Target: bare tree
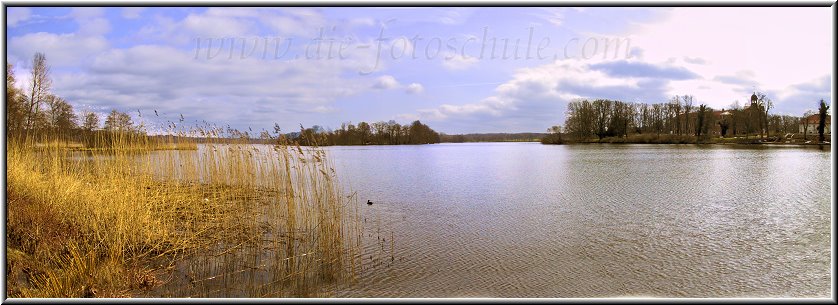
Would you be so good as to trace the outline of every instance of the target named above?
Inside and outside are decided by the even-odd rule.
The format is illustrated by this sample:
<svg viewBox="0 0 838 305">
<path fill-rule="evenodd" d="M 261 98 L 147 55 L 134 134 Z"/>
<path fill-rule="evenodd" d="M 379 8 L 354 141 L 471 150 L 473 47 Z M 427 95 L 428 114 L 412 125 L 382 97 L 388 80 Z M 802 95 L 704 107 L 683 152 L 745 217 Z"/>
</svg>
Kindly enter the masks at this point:
<svg viewBox="0 0 838 305">
<path fill-rule="evenodd" d="M 762 92 L 756 92 L 757 99 L 756 106 L 758 106 L 758 114 L 757 118 L 760 134 L 761 137 L 768 136 L 768 114 L 769 110 L 773 107 L 773 102 L 768 98 L 766 94 Z"/>
<path fill-rule="evenodd" d="M 675 111 L 675 105 L 674 107 L 676 96 L 670 102 L 665 104 L 665 107 L 667 115 L 667 122 L 668 134 L 672 134 L 674 133 L 676 129 L 675 124 L 674 124 L 676 120 L 677 114 Z"/>
<path fill-rule="evenodd" d="M 77 117 L 73 110 L 72 106 L 67 101 L 60 97 L 50 94 L 45 97 L 45 102 L 48 107 L 45 111 L 49 126 L 54 130 L 63 132 L 68 131 L 76 127 L 76 121 Z"/>
<path fill-rule="evenodd" d="M 23 128 L 24 120 L 26 115 L 24 102 L 20 91 L 16 86 L 16 82 L 14 74 L 14 68 L 11 64 L 7 64 L 7 91 L 6 100 L 7 130 L 10 134 L 18 131 Z"/>
<path fill-rule="evenodd" d="M 388 132 L 387 123 L 383 121 L 378 121 L 380 122 L 375 122 L 371 124 L 376 140 L 377 143 L 385 143 L 387 142 L 387 138 Z"/>
<path fill-rule="evenodd" d="M 550 128 L 547 129 L 548 135 L 544 136 L 541 140 L 542 145 L 543 144 L 563 144 L 564 142 L 562 138 L 562 129 L 560 125 L 555 125 Z"/>
<path fill-rule="evenodd" d="M 595 132 L 598 138 L 601 139 L 606 136 L 611 117 L 610 116 L 613 103 L 609 100 L 599 99 L 593 102 Z"/>
<path fill-rule="evenodd" d="M 372 134 L 372 130 L 370 125 L 368 123 L 364 122 L 360 122 L 357 127 L 358 127 L 358 131 L 360 140 L 360 144 L 363 145 L 368 144 L 369 141 Z"/>
<path fill-rule="evenodd" d="M 764 114 L 766 134 L 767 136 L 771 135 L 769 133 L 770 129 L 768 128 L 768 124 L 769 112 L 772 107 L 773 109 L 773 101 L 769 98 L 763 94 L 761 97 L 762 99 L 762 103 L 764 110 Z"/>
<path fill-rule="evenodd" d="M 741 106 L 738 100 L 736 100 L 728 107 L 730 108 L 731 118 L 730 126 L 732 129 L 731 135 L 732 134 L 734 138 L 742 129 L 738 127 L 742 122 L 742 117 L 741 119 L 742 111 Z"/>
<path fill-rule="evenodd" d="M 83 120 L 82 129 L 87 131 L 91 131 L 99 128 L 100 120 L 99 116 L 95 112 L 91 112 L 90 111 L 83 113 Z"/>
<path fill-rule="evenodd" d="M 682 118 L 682 106 L 681 99 L 679 96 L 675 95 L 673 99 L 673 104 L 675 115 L 675 123 L 674 121 L 675 129 L 675 133 L 679 135 L 683 134 L 682 133 L 682 128 L 681 124 Z"/>
<path fill-rule="evenodd" d="M 34 129 L 37 116 L 38 118 L 40 105 L 43 100 L 49 93 L 52 83 L 49 75 L 50 69 L 47 64 L 45 56 L 43 53 L 37 52 L 34 56 L 32 64 L 29 98 L 27 110 L 27 129 Z"/>
<path fill-rule="evenodd" d="M 685 119 L 685 128 L 684 132 L 685 134 L 689 134 L 691 133 L 690 122 L 692 120 L 689 120 L 690 113 L 693 107 L 693 96 L 689 95 L 684 95 L 682 98 L 684 103 L 683 105 L 685 116 L 688 119 Z"/>
<path fill-rule="evenodd" d="M 112 110 L 110 114 L 106 117 L 104 128 L 109 131 L 130 131 L 133 124 L 130 116 L 126 113 L 120 112 L 116 110 Z"/>
<path fill-rule="evenodd" d="M 813 110 L 809 110 L 804 113 L 803 119 L 802 117 L 801 122 L 803 126 L 803 133 L 804 141 L 806 141 L 810 123 L 809 117 L 815 114 Z"/>
</svg>

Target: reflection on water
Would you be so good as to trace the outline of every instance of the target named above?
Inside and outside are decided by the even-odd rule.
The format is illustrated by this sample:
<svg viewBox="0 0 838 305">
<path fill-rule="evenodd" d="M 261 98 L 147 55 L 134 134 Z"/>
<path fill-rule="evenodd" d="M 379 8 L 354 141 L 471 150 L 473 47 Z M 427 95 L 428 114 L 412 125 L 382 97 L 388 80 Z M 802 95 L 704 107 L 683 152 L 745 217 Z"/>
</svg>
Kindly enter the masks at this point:
<svg viewBox="0 0 838 305">
<path fill-rule="evenodd" d="M 386 263 L 360 272 L 358 283 L 343 288 L 338 295 L 349 297 L 599 297 L 622 296 L 700 297 L 828 297 L 830 293 L 830 154 L 823 151 L 797 148 L 747 149 L 669 145 L 603 145 L 549 146 L 527 143 L 485 143 L 400 146 L 329 147 L 340 177 L 348 178 L 361 203 L 369 199 L 377 203 L 360 209 L 368 231 L 365 251 L 394 251 Z"/>
<path fill-rule="evenodd" d="M 598 145 L 552 146 L 529 143 L 481 143 L 410 146 L 362 146 L 325 148 L 336 166 L 337 174 L 355 194 L 364 231 L 357 282 L 333 289 L 342 297 L 602 297 L 625 296 L 696 297 L 830 297 L 830 153 L 816 149 L 704 147 L 689 145 Z M 200 146 L 198 151 L 153 152 L 151 160 L 158 154 L 202 154 L 201 162 L 243 162 L 224 158 L 223 147 Z M 252 151 L 266 157 L 253 159 L 266 164 L 253 164 L 253 174 L 275 167 L 272 146 L 253 145 Z M 164 176 L 204 181 L 208 177 L 225 177 L 224 173 L 174 172 Z M 177 163 L 171 156 L 160 159 Z M 366 199 L 376 203 L 367 207 Z"/>
</svg>

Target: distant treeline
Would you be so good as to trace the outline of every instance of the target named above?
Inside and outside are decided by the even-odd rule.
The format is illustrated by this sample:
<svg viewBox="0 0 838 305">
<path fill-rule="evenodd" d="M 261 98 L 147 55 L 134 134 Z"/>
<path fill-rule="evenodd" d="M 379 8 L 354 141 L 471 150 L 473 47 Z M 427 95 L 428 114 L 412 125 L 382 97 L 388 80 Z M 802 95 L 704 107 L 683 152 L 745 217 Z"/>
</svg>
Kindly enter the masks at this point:
<svg viewBox="0 0 838 305">
<path fill-rule="evenodd" d="M 806 139 L 810 120 L 795 116 L 770 114 L 769 110 L 773 108 L 773 102 L 763 93 L 755 91 L 747 105 L 743 107 L 736 101 L 727 109 L 716 110 L 703 104 L 695 106 L 693 97 L 689 95 L 671 97 L 670 102 L 653 104 L 625 102 L 605 99 L 588 100 L 584 99 L 576 100 L 568 104 L 564 127 L 554 126 L 547 130 L 551 132 L 541 140 L 543 144 L 558 144 L 570 142 L 646 143 L 707 143 L 710 139 L 732 137 L 758 137 L 764 139 L 773 135 L 775 140 L 789 134 L 799 133 L 800 124 L 804 125 L 803 138 Z M 828 120 L 827 111 L 828 107 L 822 99 L 818 104 L 819 108 L 819 138 L 822 143 L 824 125 Z M 816 113 L 808 112 L 803 115 L 807 118 Z"/>
<path fill-rule="evenodd" d="M 476 142 L 536 142 L 548 135 L 545 133 L 484 133 L 480 134 L 474 133 L 472 134 L 457 134 L 453 135 L 443 134 L 440 135 L 441 142 L 453 143 Z"/>
<path fill-rule="evenodd" d="M 328 131 L 317 125 L 304 129 L 300 132 L 293 132 L 285 135 L 289 138 L 296 141 L 301 145 L 317 145 L 321 146 L 342 145 L 392 145 L 415 144 L 427 144 L 440 143 L 440 134 L 418 120 L 408 125 L 401 125 L 392 120 L 388 122 L 383 121 L 372 123 L 361 122 L 356 125 L 349 123 L 342 124 L 340 128 L 332 131 Z"/>
<path fill-rule="evenodd" d="M 345 123 L 337 130 L 327 131 L 319 126 L 303 129 L 299 132 L 281 134 L 277 125 L 272 134 L 265 131 L 255 134 L 230 128 L 220 128 L 212 126 L 185 128 L 183 115 L 178 122 L 170 122 L 164 133 L 169 135 L 149 136 L 144 125 L 135 123 L 128 113 L 112 110 L 103 120 L 96 112 L 86 111 L 77 114 L 69 102 L 51 92 L 52 84 L 49 66 L 43 53 L 36 53 L 33 58 L 29 81 L 21 90 L 16 85 L 14 67 L 7 63 L 7 135 L 10 140 L 27 140 L 37 142 L 71 142 L 83 144 L 87 148 L 101 148 L 114 147 L 114 142 L 129 140 L 141 144 L 224 143 L 257 143 L 270 144 L 279 142 L 304 145 L 387 145 L 440 143 L 440 134 L 418 120 L 404 126 L 394 121 L 370 123 L 361 122 L 356 125 Z M 139 117 L 143 115 L 137 109 Z"/>
<path fill-rule="evenodd" d="M 654 137 L 654 141 L 665 141 L 670 138 L 680 142 L 686 141 L 687 137 L 695 137 L 694 142 L 702 142 L 713 136 L 717 137 L 742 136 L 746 137 L 753 136 L 762 138 L 773 135 L 781 135 L 798 132 L 801 117 L 769 114 L 769 110 L 774 106 L 772 102 L 764 93 L 754 93 L 748 105 L 742 107 L 736 102 L 727 109 L 715 110 L 703 104 L 695 106 L 691 95 L 675 96 L 668 102 L 652 104 L 626 102 L 603 99 L 590 100 L 584 99 L 577 100 L 568 104 L 564 129 L 557 126 L 551 127 L 551 139 L 545 142 L 599 142 L 606 138 L 616 137 L 621 138 L 630 138 L 636 135 L 665 135 L 669 138 Z"/>
<path fill-rule="evenodd" d="M 121 141 L 127 138 L 146 142 L 150 139 L 145 135 L 144 126 L 134 124 L 129 114 L 113 110 L 105 117 L 103 126 L 100 116 L 96 112 L 87 111 L 77 114 L 70 103 L 63 98 L 51 93 L 52 81 L 49 74 L 50 70 L 43 53 L 36 53 L 33 59 L 29 80 L 22 90 L 16 87 L 16 80 L 14 76 L 14 68 L 11 64 L 7 64 L 6 126 L 6 133 L 9 140 L 18 140 L 27 139 L 40 142 L 49 141 L 69 141 L 81 143 L 88 147 L 101 147 L 110 145 L 115 141 Z"/>
</svg>

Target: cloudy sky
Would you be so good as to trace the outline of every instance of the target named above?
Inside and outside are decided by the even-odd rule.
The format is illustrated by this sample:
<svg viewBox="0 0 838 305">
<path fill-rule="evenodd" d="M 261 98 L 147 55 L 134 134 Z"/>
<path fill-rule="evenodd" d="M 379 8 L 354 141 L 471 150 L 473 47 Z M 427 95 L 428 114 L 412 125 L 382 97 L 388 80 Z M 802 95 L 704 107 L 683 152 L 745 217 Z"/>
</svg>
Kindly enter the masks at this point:
<svg viewBox="0 0 838 305">
<path fill-rule="evenodd" d="M 117 108 L 154 127 L 183 116 L 188 122 L 205 121 L 241 129 L 269 129 L 277 122 L 286 132 L 314 125 L 335 129 L 343 122 L 395 120 L 403 124 L 418 119 L 444 133 L 499 132 L 540 132 L 563 121 L 567 102 L 576 98 L 604 98 L 654 103 L 666 101 L 673 95 L 693 94 L 697 102 L 724 109 L 737 100 L 743 104 L 754 90 L 766 92 L 775 103 L 775 112 L 800 115 L 822 98 L 831 103 L 832 32 L 831 8 L 267 8 L 7 8 L 7 60 L 15 66 L 19 86 L 24 86 L 33 53 L 44 52 L 52 69 L 53 92 L 68 99 L 77 109 L 104 112 Z"/>
</svg>

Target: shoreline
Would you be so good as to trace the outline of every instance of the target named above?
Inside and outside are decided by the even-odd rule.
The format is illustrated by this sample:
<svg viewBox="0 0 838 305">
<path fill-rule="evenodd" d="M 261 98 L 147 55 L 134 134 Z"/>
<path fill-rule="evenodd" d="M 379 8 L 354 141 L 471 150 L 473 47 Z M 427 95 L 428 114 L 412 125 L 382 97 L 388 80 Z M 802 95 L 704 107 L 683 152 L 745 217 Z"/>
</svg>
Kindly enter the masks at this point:
<svg viewBox="0 0 838 305">
<path fill-rule="evenodd" d="M 826 146 L 831 147 L 831 143 L 827 143 L 815 144 L 811 143 L 807 144 L 801 143 L 652 143 L 630 142 L 575 142 L 573 143 L 565 143 L 559 144 L 541 143 L 544 145 L 585 145 L 602 144 L 625 145 L 686 145 L 707 146 L 711 145 L 726 146 L 739 146 L 743 147 L 748 146 L 777 147 L 775 148 L 810 148 L 821 147 Z"/>
<path fill-rule="evenodd" d="M 775 135 L 761 137 L 758 135 L 753 135 L 733 137 L 703 136 L 699 137 L 688 135 L 652 134 L 635 134 L 627 136 L 620 136 L 596 138 L 579 139 L 567 134 L 563 135 L 555 134 L 553 136 L 542 140 L 542 144 L 551 144 L 555 145 L 572 144 L 682 144 L 705 145 L 724 145 L 747 146 L 757 146 L 790 147 L 794 146 L 799 147 L 831 145 L 832 140 L 831 135 L 826 136 L 823 142 L 818 142 L 816 138 L 808 139 L 801 137 L 787 137 Z"/>
</svg>

